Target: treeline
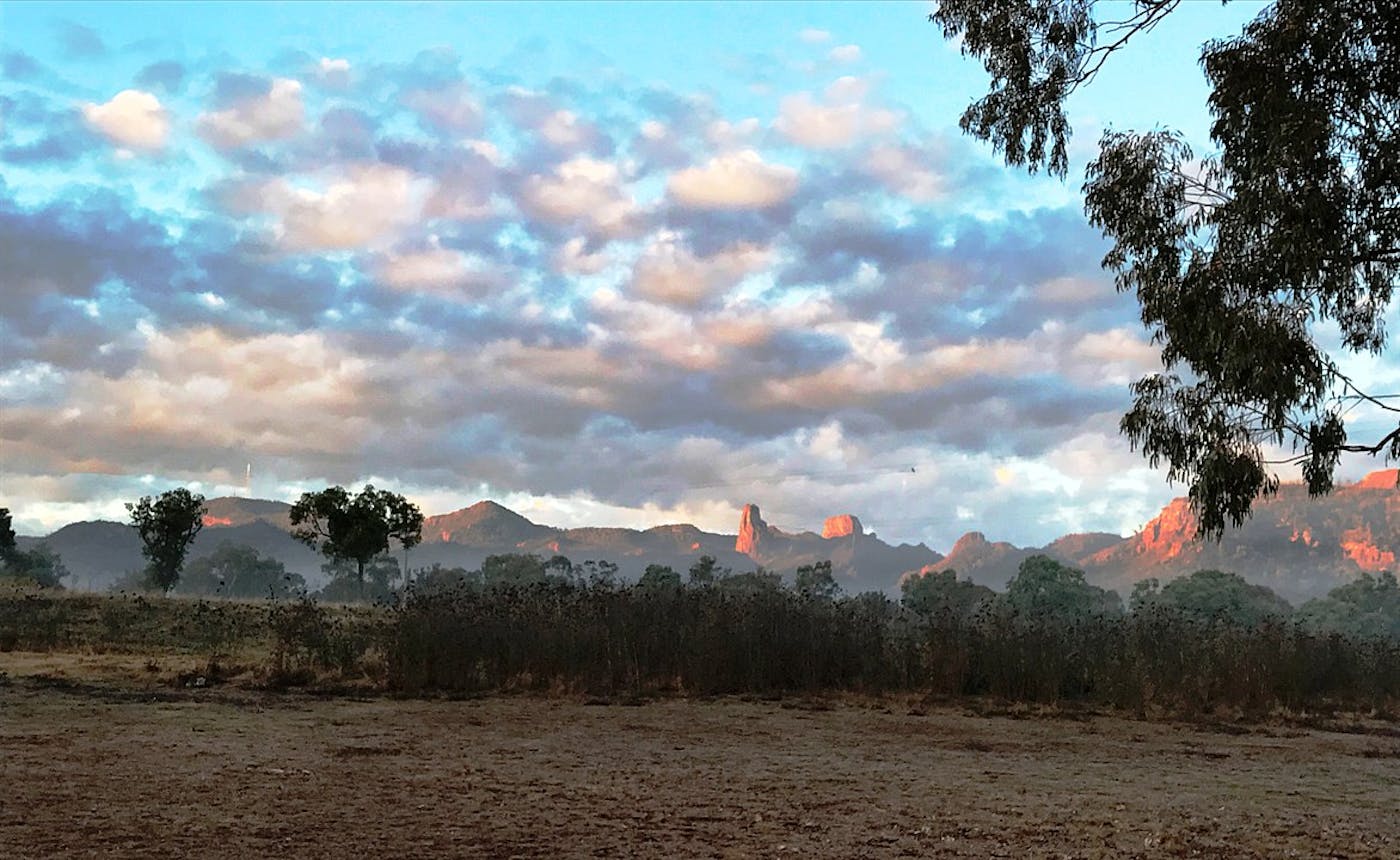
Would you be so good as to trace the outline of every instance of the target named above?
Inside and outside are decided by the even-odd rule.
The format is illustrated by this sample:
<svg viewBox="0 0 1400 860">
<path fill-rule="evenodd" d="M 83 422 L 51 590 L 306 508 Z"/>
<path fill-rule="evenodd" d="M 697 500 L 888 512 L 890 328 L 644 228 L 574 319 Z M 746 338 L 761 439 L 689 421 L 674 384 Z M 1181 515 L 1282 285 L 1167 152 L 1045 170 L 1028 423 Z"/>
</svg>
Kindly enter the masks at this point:
<svg viewBox="0 0 1400 860">
<path fill-rule="evenodd" d="M 396 606 L 386 647 L 388 682 L 397 689 L 477 691 L 522 688 L 616 694 L 675 692 L 694 694 L 814 692 L 836 690 L 871 692 L 911 691 L 950 696 L 989 696 L 1028 702 L 1088 702 L 1143 711 L 1200 712 L 1222 707 L 1250 710 L 1327 707 L 1393 708 L 1400 700 L 1400 603 L 1394 576 L 1364 578 L 1294 617 L 1285 602 L 1234 575 L 1207 570 L 1162 586 L 1143 584 L 1125 608 L 1117 595 L 1086 583 L 1082 573 L 1041 555 L 1026 560 L 1004 594 L 958 579 L 951 571 L 907 578 L 898 601 L 877 593 L 840 597 L 827 564 L 804 567 L 789 585 L 771 573 L 717 573 L 710 558 L 699 562 L 684 581 L 676 572 L 655 566 L 637 583 L 621 584 L 597 564 L 580 568 L 527 556 L 497 556 L 476 572 L 435 569 Z"/>
</svg>

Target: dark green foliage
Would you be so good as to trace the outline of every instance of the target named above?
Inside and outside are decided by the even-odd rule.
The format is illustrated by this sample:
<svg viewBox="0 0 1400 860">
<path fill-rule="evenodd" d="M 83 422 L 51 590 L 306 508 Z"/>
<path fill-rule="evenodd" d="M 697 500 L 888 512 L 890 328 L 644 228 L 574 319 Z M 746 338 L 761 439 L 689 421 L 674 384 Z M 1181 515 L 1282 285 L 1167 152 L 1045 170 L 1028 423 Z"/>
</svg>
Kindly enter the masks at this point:
<svg viewBox="0 0 1400 860">
<path fill-rule="evenodd" d="M 718 578 L 726 575 L 730 572 L 724 568 L 717 567 L 717 561 L 713 556 L 703 555 L 693 563 L 688 572 L 689 582 L 693 585 L 705 585 L 712 584 Z"/>
<path fill-rule="evenodd" d="M 782 589 L 782 580 L 779 574 L 767 571 L 761 566 L 754 571 L 738 574 L 732 574 L 718 578 L 715 583 L 718 587 L 733 592 L 774 591 Z"/>
<path fill-rule="evenodd" d="M 401 572 L 397 559 L 384 555 L 368 560 L 363 566 L 343 560 L 330 561 L 322 565 L 321 570 L 331 578 L 316 595 L 322 600 L 338 603 L 366 602 L 377 603 L 392 602 L 395 593 L 393 583 L 400 578 Z"/>
<path fill-rule="evenodd" d="M 7 580 L 43 588 L 62 588 L 61 581 L 69 572 L 58 555 L 46 543 L 41 543 L 26 551 L 20 551 L 12 548 L 0 558 L 0 579 Z"/>
<path fill-rule="evenodd" d="M 1070 622 L 1099 617 L 1114 617 L 1122 614 L 1122 602 L 1117 593 L 1087 584 L 1082 571 L 1062 564 L 1044 555 L 1036 555 L 1026 559 L 1020 566 L 1016 577 L 1012 579 L 1002 600 L 1010 610 L 1030 619 L 1042 619 L 1058 622 Z"/>
<path fill-rule="evenodd" d="M 419 571 L 413 587 L 417 592 L 427 594 L 448 592 L 458 589 L 482 584 L 480 571 L 469 571 L 459 567 L 448 568 L 435 563 L 431 568 Z"/>
<path fill-rule="evenodd" d="M 1317 633 L 1334 633 L 1349 637 L 1372 638 L 1387 636 L 1400 639 L 1400 586 L 1394 573 L 1383 572 L 1375 576 L 1363 574 L 1356 580 L 1334 589 L 1325 597 L 1308 601 L 1297 611 L 1297 618 L 1304 627 Z"/>
<path fill-rule="evenodd" d="M 6 580 L 42 588 L 61 588 L 61 579 L 69 574 L 57 553 L 45 544 L 40 544 L 30 551 L 21 551 L 17 549 L 11 514 L 8 508 L 0 508 L 0 580 Z"/>
<path fill-rule="evenodd" d="M 1247 627 L 1287 621 L 1293 613 L 1291 605 L 1266 587 L 1250 584 L 1237 574 L 1213 570 L 1201 570 L 1172 580 L 1162 588 L 1154 578 L 1138 583 L 1130 599 L 1131 611 L 1136 614 L 1157 611 L 1173 612 L 1200 623 L 1218 622 Z"/>
<path fill-rule="evenodd" d="M 817 563 L 798 567 L 794 577 L 794 588 L 799 594 L 825 599 L 833 599 L 838 596 L 841 590 L 832 573 L 832 564 L 828 559 Z"/>
<path fill-rule="evenodd" d="M 639 587 L 654 589 L 677 588 L 681 587 L 681 578 L 679 574 L 668 566 L 656 564 L 649 564 L 646 568 L 638 583 Z"/>
<path fill-rule="evenodd" d="M 185 488 L 178 488 L 164 492 L 153 500 L 150 496 L 142 497 L 136 504 L 126 504 L 132 524 L 138 531 L 142 544 L 142 552 L 148 563 L 146 574 L 148 583 L 153 587 L 167 593 L 177 584 L 188 549 L 203 526 L 204 497 Z"/>
<path fill-rule="evenodd" d="M 483 582 L 487 585 L 518 585 L 543 582 L 547 576 L 545 561 L 538 556 L 530 554 L 501 554 L 488 556 L 483 562 L 480 573 Z"/>
<path fill-rule="evenodd" d="M 355 564 L 357 584 L 363 589 L 367 564 L 378 556 L 389 551 L 391 539 L 407 550 L 420 542 L 423 516 L 419 509 L 400 495 L 366 485 L 360 493 L 352 496 L 344 487 L 336 486 L 321 491 L 304 493 L 288 513 L 293 537 L 335 562 L 349 562 Z"/>
<path fill-rule="evenodd" d="M 1342 372 L 1324 344 L 1335 339 L 1342 351 L 1380 353 L 1386 345 L 1385 318 L 1400 272 L 1400 42 L 1389 22 L 1397 16 L 1394 0 L 1277 0 L 1233 38 L 1208 42 L 1200 57 L 1209 83 L 1214 155 L 1200 160 L 1172 131 L 1107 132 L 1086 174 L 1085 201 L 1089 217 L 1113 242 L 1103 265 L 1115 271 L 1118 289 L 1135 293 L 1146 325 L 1163 350 L 1164 370 L 1134 384 L 1134 405 L 1122 421 L 1121 430 L 1152 464 L 1165 463 L 1170 479 L 1186 482 L 1201 534 L 1216 537 L 1248 516 L 1254 499 L 1279 487 L 1265 451 L 1286 447 L 1312 494 L 1329 492 L 1341 452 L 1400 456 L 1400 426 L 1374 441 L 1350 442 L 1342 416 L 1357 404 L 1395 411 Z M 992 76 L 991 91 L 964 114 L 963 129 L 993 143 L 1012 163 L 1066 174 L 1064 98 L 1089 78 L 1116 47 L 1176 7 L 1174 0 L 1139 2 L 1114 27 L 1095 19 L 1091 0 L 944 0 L 932 17 L 949 37 L 963 37 L 963 50 L 982 59 Z"/>
<path fill-rule="evenodd" d="M 1026 578 L 1057 583 L 1052 601 L 1033 601 L 1025 612 L 1003 598 L 982 602 L 969 614 L 914 612 L 873 593 L 832 600 L 770 587 L 596 585 L 558 580 L 412 595 L 395 612 L 387 646 L 390 684 L 406 691 L 532 689 L 630 695 L 669 691 L 704 694 L 906 690 L 938 695 L 986 695 L 1017 701 L 1094 703 L 1152 712 L 1201 713 L 1224 707 L 1262 713 L 1272 708 L 1391 707 L 1400 697 L 1400 639 L 1318 635 L 1284 621 L 1268 620 L 1251 626 L 1222 621 L 1202 623 L 1177 612 L 1114 613 L 1102 593 L 1083 592 L 1074 578 L 1036 563 Z M 1077 608 L 1065 611 L 1063 593 L 1078 594 Z M 950 588 L 947 594 L 983 596 L 970 590 Z"/>
<path fill-rule="evenodd" d="M 8 508 L 0 507 L 0 561 L 7 560 L 16 549 L 16 536 L 12 524 L 12 515 Z"/>
<path fill-rule="evenodd" d="M 904 607 L 925 617 L 946 617 L 967 620 L 996 599 L 997 595 L 992 589 L 972 582 L 957 580 L 955 570 L 943 570 L 908 575 L 901 583 L 902 603 Z"/>
<path fill-rule="evenodd" d="M 259 556 L 254 548 L 232 544 L 225 541 L 211 554 L 198 558 L 190 563 L 176 590 L 181 594 L 246 598 L 288 598 L 306 593 L 306 584 L 302 575 L 287 572 L 283 564 L 275 559 Z"/>
</svg>

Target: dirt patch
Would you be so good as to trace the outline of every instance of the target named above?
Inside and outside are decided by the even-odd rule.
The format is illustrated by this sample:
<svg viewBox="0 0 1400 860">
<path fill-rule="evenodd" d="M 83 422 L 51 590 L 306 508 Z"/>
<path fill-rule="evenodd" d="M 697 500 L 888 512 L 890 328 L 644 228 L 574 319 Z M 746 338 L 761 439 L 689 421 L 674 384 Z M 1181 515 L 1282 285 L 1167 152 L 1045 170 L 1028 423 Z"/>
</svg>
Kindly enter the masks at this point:
<svg viewBox="0 0 1400 860">
<path fill-rule="evenodd" d="M 501 697 L 456 701 L 353 700 L 218 689 L 173 691 L 154 697 L 108 695 L 98 688 L 15 679 L 0 688 L 0 769 L 0 857 L 169 856 L 428 857 L 900 857 L 1400 856 L 1400 783 L 1388 738 L 1296 728 L 1289 737 L 1094 716 L 1069 721 L 974 715 L 949 707 L 877 707 L 837 700 L 812 707 L 762 701 L 659 701 L 628 708 L 586 706 L 582 700 Z"/>
</svg>

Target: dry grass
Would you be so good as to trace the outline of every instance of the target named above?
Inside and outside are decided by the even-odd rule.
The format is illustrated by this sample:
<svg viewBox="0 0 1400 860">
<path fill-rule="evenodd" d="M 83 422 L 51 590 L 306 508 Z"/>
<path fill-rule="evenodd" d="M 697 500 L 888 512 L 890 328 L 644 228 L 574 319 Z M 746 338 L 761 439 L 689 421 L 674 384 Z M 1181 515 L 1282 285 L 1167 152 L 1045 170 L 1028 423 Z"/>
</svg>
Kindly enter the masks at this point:
<svg viewBox="0 0 1400 860">
<path fill-rule="evenodd" d="M 630 707 L 587 705 L 579 698 L 497 697 L 456 701 L 329 698 L 217 689 L 93 686 L 14 677 L 45 665 L 9 653 L 0 663 L 13 679 L 0 687 L 0 786 L 0 857 L 167 856 L 579 857 L 916 856 L 965 857 L 1380 857 L 1400 854 L 1399 737 L 1258 725 L 1237 732 L 1080 713 L 1074 720 L 980 714 L 900 700 L 699 701 L 671 699 Z"/>
</svg>

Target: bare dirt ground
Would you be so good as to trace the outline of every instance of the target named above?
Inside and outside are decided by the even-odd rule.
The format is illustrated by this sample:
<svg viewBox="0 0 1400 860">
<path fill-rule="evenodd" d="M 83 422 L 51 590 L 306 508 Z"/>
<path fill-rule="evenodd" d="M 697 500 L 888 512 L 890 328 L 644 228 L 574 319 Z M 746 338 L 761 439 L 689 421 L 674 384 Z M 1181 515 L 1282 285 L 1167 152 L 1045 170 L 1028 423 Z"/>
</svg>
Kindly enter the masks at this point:
<svg viewBox="0 0 1400 860">
<path fill-rule="evenodd" d="M 460 701 L 327 697 L 234 690 L 78 683 L 23 675 L 21 655 L 11 655 L 0 683 L 0 857 L 898 857 L 1400 857 L 1400 730 L 1383 724 L 1349 724 L 1346 732 L 1278 725 L 1242 729 L 1133 721 L 1110 716 L 977 715 L 964 706 L 911 707 L 909 702 L 668 700 L 634 706 L 523 696 Z"/>
</svg>

